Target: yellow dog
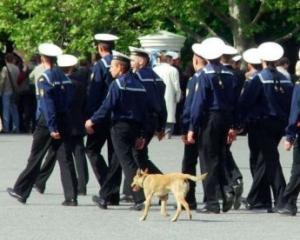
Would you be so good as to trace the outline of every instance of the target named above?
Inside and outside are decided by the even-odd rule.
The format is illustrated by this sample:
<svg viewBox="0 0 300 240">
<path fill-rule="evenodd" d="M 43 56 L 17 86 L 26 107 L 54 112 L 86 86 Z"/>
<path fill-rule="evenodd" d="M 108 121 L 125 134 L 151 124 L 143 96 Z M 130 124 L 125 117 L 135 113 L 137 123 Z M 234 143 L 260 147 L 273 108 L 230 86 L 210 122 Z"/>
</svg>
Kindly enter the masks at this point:
<svg viewBox="0 0 300 240">
<path fill-rule="evenodd" d="M 171 221 L 176 221 L 180 214 L 182 209 L 182 205 L 186 209 L 189 219 L 193 218 L 188 204 L 185 199 L 185 197 L 189 189 L 189 184 L 188 180 L 194 181 L 194 182 L 202 180 L 206 177 L 207 173 L 201 175 L 195 176 L 187 174 L 179 173 L 157 174 L 148 174 L 147 171 L 138 170 L 135 176 L 131 185 L 133 191 L 137 191 L 141 188 L 143 188 L 145 197 L 145 205 L 144 212 L 140 220 L 142 221 L 146 219 L 151 204 L 151 200 L 153 195 L 157 196 L 161 201 L 161 214 L 164 216 L 168 216 L 166 209 L 166 204 L 168 197 L 168 193 L 171 192 L 174 194 L 177 205 L 177 210 L 174 216 Z"/>
</svg>

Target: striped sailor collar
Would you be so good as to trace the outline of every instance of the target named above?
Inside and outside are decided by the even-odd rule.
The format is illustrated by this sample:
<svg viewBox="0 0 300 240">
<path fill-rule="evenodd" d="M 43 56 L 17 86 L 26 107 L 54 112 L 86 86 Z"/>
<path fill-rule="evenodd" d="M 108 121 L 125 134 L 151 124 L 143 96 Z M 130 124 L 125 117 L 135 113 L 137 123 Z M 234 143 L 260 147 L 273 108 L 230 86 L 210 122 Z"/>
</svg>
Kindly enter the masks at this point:
<svg viewBox="0 0 300 240">
<path fill-rule="evenodd" d="M 195 72 L 194 76 L 197 77 L 199 77 L 203 71 L 203 68 Z"/>
<path fill-rule="evenodd" d="M 203 72 L 206 74 L 212 74 L 216 73 L 214 69 L 214 67 L 217 67 L 221 69 L 221 73 L 226 74 L 234 75 L 233 74 L 233 73 L 224 67 L 221 63 L 217 64 L 208 63 L 203 69 Z"/>
<path fill-rule="evenodd" d="M 144 82 L 153 82 L 153 77 L 156 76 L 153 72 L 152 74 L 152 69 L 147 67 L 144 67 L 140 69 L 136 72 L 136 74 L 141 81 Z"/>
<path fill-rule="evenodd" d="M 254 70 L 256 71 L 252 72 L 249 79 L 251 80 L 255 77 L 261 72 L 257 70 Z"/>
<path fill-rule="evenodd" d="M 145 82 L 153 82 L 155 77 L 155 81 L 162 81 L 158 76 L 153 70 L 152 68 L 148 67 L 144 67 L 142 68 L 136 72 L 136 74 L 140 80 L 140 81 Z"/>
<path fill-rule="evenodd" d="M 126 84 L 129 78 L 135 78 L 137 83 L 138 82 L 139 82 L 133 74 L 129 73 L 125 74 L 124 74 L 115 79 L 116 85 L 117 85 L 119 89 L 127 91 L 143 92 L 147 92 L 146 91 L 142 84 L 136 84 L 135 86 L 134 81 L 135 83 L 134 79 L 131 83 L 134 83 L 132 84 Z"/>
<path fill-rule="evenodd" d="M 272 74 L 270 70 L 271 69 L 265 68 L 257 74 L 260 80 L 263 84 L 274 83 L 273 75 Z M 284 75 L 277 71 L 276 70 L 275 74 L 280 82 L 281 83 L 285 83 L 292 84 L 291 80 L 287 79 Z"/>
<path fill-rule="evenodd" d="M 62 81 L 55 81 L 54 79 L 54 81 L 50 79 L 48 74 L 46 74 L 50 72 L 44 72 L 42 75 L 45 80 L 51 85 L 53 86 L 57 85 L 61 85 L 72 84 L 72 82 L 70 78 L 68 76 L 64 75 L 64 79 L 63 77 Z"/>
<path fill-rule="evenodd" d="M 110 54 L 106 56 L 105 56 L 102 58 L 100 60 L 106 68 L 109 68 L 111 64 L 112 59 L 112 55 Z"/>
</svg>

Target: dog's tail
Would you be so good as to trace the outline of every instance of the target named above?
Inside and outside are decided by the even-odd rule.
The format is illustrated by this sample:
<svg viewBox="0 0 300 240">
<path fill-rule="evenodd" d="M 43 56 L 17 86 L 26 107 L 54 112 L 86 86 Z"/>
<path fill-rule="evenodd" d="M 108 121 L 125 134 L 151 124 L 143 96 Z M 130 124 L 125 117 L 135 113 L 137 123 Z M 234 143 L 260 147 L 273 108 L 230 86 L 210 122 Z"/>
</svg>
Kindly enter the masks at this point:
<svg viewBox="0 0 300 240">
<path fill-rule="evenodd" d="M 207 175 L 207 173 L 206 173 L 199 175 L 195 176 L 188 174 L 184 174 L 186 179 L 188 179 L 195 182 L 200 181 L 205 179 Z"/>
</svg>

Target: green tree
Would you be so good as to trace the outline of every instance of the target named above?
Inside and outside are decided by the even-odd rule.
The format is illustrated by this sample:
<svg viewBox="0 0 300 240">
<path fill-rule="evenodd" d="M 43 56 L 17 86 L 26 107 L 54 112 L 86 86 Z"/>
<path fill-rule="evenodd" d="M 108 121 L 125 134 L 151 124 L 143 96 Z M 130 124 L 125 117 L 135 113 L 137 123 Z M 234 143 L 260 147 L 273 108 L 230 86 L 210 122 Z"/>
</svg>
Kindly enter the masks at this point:
<svg viewBox="0 0 300 240">
<path fill-rule="evenodd" d="M 108 32 L 117 34 L 121 37 L 117 47 L 126 50 L 128 45 L 138 45 L 137 37 L 160 29 L 164 29 L 184 34 L 188 37 L 188 42 L 200 41 L 208 35 L 221 37 L 231 44 L 235 45 L 240 51 L 262 40 L 270 40 L 283 41 L 292 37 L 299 38 L 300 0 L 186 0 L 83 0 L 0 0 L 0 39 L 8 37 L 14 43 L 17 48 L 22 50 L 29 55 L 36 51 L 36 47 L 40 42 L 51 41 L 65 48 L 68 53 L 83 54 L 93 51 L 93 35 L 98 32 Z"/>
</svg>

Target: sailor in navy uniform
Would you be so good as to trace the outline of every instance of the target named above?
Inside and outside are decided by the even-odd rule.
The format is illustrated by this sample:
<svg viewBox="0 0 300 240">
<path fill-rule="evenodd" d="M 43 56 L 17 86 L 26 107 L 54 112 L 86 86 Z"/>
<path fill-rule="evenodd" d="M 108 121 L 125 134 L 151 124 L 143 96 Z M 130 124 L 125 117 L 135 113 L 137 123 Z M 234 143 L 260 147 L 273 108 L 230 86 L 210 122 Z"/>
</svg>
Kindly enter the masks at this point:
<svg viewBox="0 0 300 240">
<path fill-rule="evenodd" d="M 97 50 L 100 55 L 101 59 L 97 61 L 92 70 L 91 77 L 88 89 L 86 108 L 86 119 L 88 119 L 99 109 L 107 94 L 110 85 L 113 79 L 109 71 L 112 59 L 112 52 L 114 48 L 115 42 L 119 38 L 111 34 L 107 34 L 101 33 L 94 36 L 97 46 Z M 108 154 L 108 164 L 109 166 L 113 153 L 113 149 L 110 137 L 110 120 L 106 118 L 106 121 L 102 121 L 93 126 L 94 130 L 95 130 L 93 134 L 87 134 L 86 151 L 94 173 L 100 186 L 104 183 L 108 169 L 107 163 L 101 153 L 102 148 L 107 140 Z M 116 193 L 114 201 L 119 202 L 119 194 L 116 189 Z"/>
<path fill-rule="evenodd" d="M 255 129 L 255 125 L 258 119 L 257 118 L 259 111 L 259 107 L 255 109 L 253 107 L 252 110 L 248 112 L 246 119 L 246 130 L 248 137 L 248 144 L 250 152 L 250 157 L 249 162 L 251 175 L 254 176 L 254 174 L 260 150 L 260 145 L 256 140 L 258 136 L 255 135 L 259 134 Z M 243 54 L 243 59 L 247 64 L 248 70 L 245 75 L 246 77 L 244 88 L 248 87 L 247 86 L 252 80 L 262 69 L 262 63 L 260 58 L 259 53 L 257 48 L 251 48 L 246 50 Z M 272 201 L 271 192 L 270 188 L 266 180 L 265 182 L 260 184 L 259 189 L 260 187 L 259 194 L 257 194 L 257 198 L 252 200 L 251 208 L 253 209 L 260 208 L 264 206 L 270 206 Z M 251 206 L 246 205 L 247 208 Z"/>
<path fill-rule="evenodd" d="M 149 159 L 148 152 L 148 146 L 154 135 L 158 137 L 159 141 L 163 138 L 167 115 L 166 105 L 164 97 L 165 89 L 165 84 L 159 77 L 152 69 L 149 65 L 149 54 L 146 50 L 139 48 L 129 47 L 131 54 L 131 67 L 144 86 L 147 92 L 147 97 L 150 104 L 148 114 L 145 133 L 145 139 L 146 141 L 144 149 L 134 151 L 134 157 L 138 164 L 139 168 L 144 169 L 142 170 L 148 169 L 148 172 L 154 174 L 158 173 L 162 173 L 156 165 Z M 132 183 L 124 182 L 123 189 L 124 199 L 130 199 L 131 189 L 130 184 Z"/>
<path fill-rule="evenodd" d="M 184 154 L 182 162 L 182 172 L 187 174 L 196 175 L 197 171 L 196 172 L 196 167 L 198 160 L 198 145 L 197 136 L 195 136 L 195 143 L 190 145 L 187 141 L 187 134 L 189 129 L 190 121 L 190 111 L 193 99 L 195 92 L 196 84 L 198 79 L 201 74 L 202 70 L 206 64 L 206 60 L 201 57 L 201 52 L 199 48 L 200 44 L 196 43 L 191 47 L 194 53 L 193 60 L 193 64 L 195 71 L 195 73 L 192 78 L 188 81 L 184 106 L 183 111 L 181 118 L 182 135 L 182 139 L 184 143 Z M 192 210 L 197 208 L 197 203 L 195 193 L 195 189 L 196 185 L 194 181 L 189 181 L 189 190 L 186 196 L 186 201 L 188 202 L 189 206 Z"/>
<path fill-rule="evenodd" d="M 194 144 L 196 135 L 198 133 L 199 156 L 201 160 L 201 171 L 209 173 L 204 183 L 204 190 L 206 198 L 206 205 L 198 212 L 209 213 L 220 213 L 220 208 L 218 194 L 220 188 L 223 200 L 223 212 L 230 210 L 233 204 L 233 193 L 229 189 L 225 189 L 228 185 L 228 181 L 225 175 L 225 171 L 223 154 L 227 141 L 227 135 L 230 128 L 235 123 L 234 118 L 234 114 L 238 97 L 238 90 L 237 81 L 233 73 L 227 70 L 220 62 L 220 58 L 223 53 L 224 43 L 220 38 L 208 38 L 202 42 L 200 46 L 201 54 L 208 62 L 200 75 L 196 84 L 194 96 L 190 112 L 190 124 L 187 141 Z"/>
<path fill-rule="evenodd" d="M 239 209 L 241 204 L 241 198 L 243 191 L 243 177 L 233 157 L 231 150 L 230 151 L 231 143 L 227 144 L 224 152 L 226 177 L 228 177 L 229 185 L 230 183 L 229 187 L 233 189 L 234 193 L 234 206 L 233 204 L 234 209 Z M 234 74 L 237 80 L 238 88 L 239 92 L 241 91 L 245 81 L 245 77 L 239 70 L 239 72 L 232 67 L 232 61 L 233 63 L 232 57 L 238 53 L 237 49 L 229 45 L 225 45 L 221 59 L 221 63 L 230 71 Z"/>
<path fill-rule="evenodd" d="M 290 178 L 282 197 L 281 201 L 281 205 L 277 211 L 281 214 L 295 216 L 297 213 L 297 199 L 299 194 L 300 186 L 300 144 L 299 131 L 300 123 L 299 125 L 300 115 L 300 107 L 299 103 L 300 93 L 300 81 L 298 80 L 295 84 L 292 97 L 291 109 L 289 118 L 289 122 L 287 128 L 286 127 L 285 148 L 286 150 L 290 151 L 293 146 L 293 161 Z"/>
<path fill-rule="evenodd" d="M 165 99 L 164 98 L 165 88 L 165 84 L 153 70 L 148 66 L 149 60 L 148 52 L 143 49 L 131 47 L 129 47 L 131 54 L 131 66 L 134 72 L 137 76 L 145 88 L 146 89 L 149 106 L 148 114 L 145 133 L 145 137 L 146 143 L 144 148 L 140 150 L 135 151 L 134 157 L 138 163 L 140 168 L 145 170 L 147 168 L 149 173 L 161 173 L 161 171 L 157 168 L 153 162 L 149 160 L 148 151 L 148 146 L 154 135 L 156 135 L 160 141 L 163 138 L 167 115 Z"/>
<path fill-rule="evenodd" d="M 61 172 L 61 176 L 65 199 L 62 204 L 66 206 L 77 206 L 77 182 L 75 170 L 70 147 L 70 131 L 69 126 L 70 122 L 69 109 L 73 99 L 74 89 L 72 83 L 59 68 L 54 65 L 57 56 L 62 54 L 62 50 L 54 44 L 45 43 L 39 46 L 39 50 L 42 62 L 46 69 L 38 81 L 38 89 L 40 97 L 40 115 L 37 126 L 33 134 L 33 140 L 30 154 L 26 168 L 19 176 L 13 188 L 8 188 L 7 191 L 13 197 L 17 198 L 20 202 L 25 203 L 30 194 L 35 181 L 39 173 L 41 164 L 47 150 L 50 146 L 56 152 Z"/>
<path fill-rule="evenodd" d="M 81 79 L 77 78 L 73 71 L 78 62 L 78 60 L 74 55 L 64 54 L 57 57 L 57 64 L 63 71 L 66 75 L 72 82 L 75 89 L 74 100 L 71 105 L 70 114 L 73 117 L 70 119 L 71 133 L 71 147 L 75 162 L 77 176 L 78 182 L 78 195 L 86 195 L 86 185 L 88 181 L 88 169 L 83 140 L 85 134 L 84 121 L 84 106 L 86 95 L 86 86 L 85 79 Z M 47 181 L 54 169 L 56 161 L 56 151 L 50 147 L 46 158 L 40 170 L 38 178 L 36 179 L 34 187 L 40 193 L 44 193 Z"/>
<path fill-rule="evenodd" d="M 119 187 L 119 183 L 115 178 L 115 173 L 121 165 L 125 176 L 125 181 L 132 182 L 138 168 L 138 166 L 133 156 L 134 148 L 140 149 L 144 147 L 145 141 L 142 137 L 144 135 L 147 111 L 148 107 L 146 90 L 135 74 L 130 72 L 130 58 L 123 54 L 119 53 L 115 53 L 111 65 L 110 72 L 115 79 L 111 84 L 107 95 L 102 105 L 85 124 L 86 129 L 88 133 L 92 133 L 94 125 L 108 118 L 112 120 L 111 136 L 114 149 L 114 153 L 109 171 L 100 191 L 100 196 L 93 196 L 93 200 L 101 209 L 106 209 L 110 195 L 113 193 L 115 188 Z M 135 204 L 133 208 L 137 210 L 141 210 L 143 206 L 144 196 L 143 191 L 132 192 Z"/>
<path fill-rule="evenodd" d="M 246 86 L 243 90 L 239 102 L 239 114 L 242 125 L 246 120 L 249 113 L 256 113 L 256 123 L 252 125 L 251 131 L 255 131 L 256 138 L 255 140 L 260 147 L 253 177 L 253 182 L 247 198 L 246 208 L 251 209 L 256 206 L 254 205 L 259 197 L 261 186 L 266 183 L 272 190 L 276 207 L 278 206 L 281 197 L 286 185 L 279 158 L 278 145 L 284 134 L 284 130 L 287 125 L 291 100 L 293 85 L 291 81 L 285 78 L 285 76 L 277 71 L 275 67 L 275 62 L 283 56 L 284 52 L 283 48 L 279 44 L 272 42 L 267 42 L 262 44 L 258 48 L 259 55 L 264 69 L 256 75 Z M 272 203 L 269 205 L 260 207 L 267 208 L 268 211 L 272 211 Z"/>
</svg>

